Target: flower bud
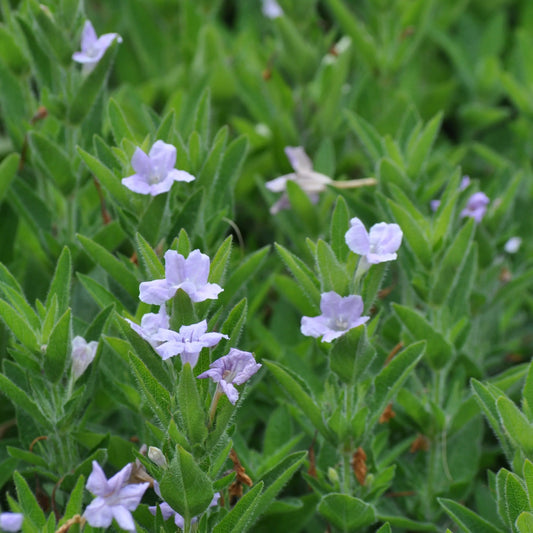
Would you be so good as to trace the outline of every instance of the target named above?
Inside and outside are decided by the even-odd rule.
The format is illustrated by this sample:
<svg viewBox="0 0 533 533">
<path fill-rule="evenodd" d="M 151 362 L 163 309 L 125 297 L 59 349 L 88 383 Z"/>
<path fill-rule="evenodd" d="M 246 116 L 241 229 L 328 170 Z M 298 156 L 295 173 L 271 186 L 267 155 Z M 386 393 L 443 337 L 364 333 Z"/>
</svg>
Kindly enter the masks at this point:
<svg viewBox="0 0 533 533">
<path fill-rule="evenodd" d="M 148 447 L 148 458 L 158 466 L 162 468 L 167 468 L 168 464 L 167 460 L 163 453 L 159 448 L 152 446 Z"/>
</svg>

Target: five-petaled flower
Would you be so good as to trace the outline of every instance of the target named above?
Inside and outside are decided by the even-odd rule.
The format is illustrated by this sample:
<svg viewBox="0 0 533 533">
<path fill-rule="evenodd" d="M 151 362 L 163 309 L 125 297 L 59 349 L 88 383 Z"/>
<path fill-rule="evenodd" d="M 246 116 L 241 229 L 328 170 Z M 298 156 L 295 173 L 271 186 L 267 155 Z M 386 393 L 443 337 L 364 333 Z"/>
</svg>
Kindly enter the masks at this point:
<svg viewBox="0 0 533 533">
<path fill-rule="evenodd" d="M 229 353 L 210 364 L 210 369 L 197 376 L 200 379 L 210 377 L 217 385 L 217 390 L 221 390 L 228 398 L 231 403 L 235 404 L 239 395 L 237 390 L 233 384 L 241 385 L 257 372 L 262 365 L 256 362 L 252 353 L 231 348 Z"/>
<path fill-rule="evenodd" d="M 161 305 L 174 296 L 178 289 L 182 289 L 190 298 L 194 302 L 199 302 L 209 299 L 217 299 L 219 294 L 223 289 L 217 284 L 207 282 L 210 266 L 210 258 L 198 250 L 193 250 L 187 258 L 173 250 L 168 250 L 165 254 L 165 278 L 141 283 L 140 288 L 140 300 L 149 304 Z"/>
<path fill-rule="evenodd" d="M 166 310 L 165 305 L 161 305 L 160 309 L 158 313 L 148 313 L 144 314 L 141 320 L 141 324 L 139 325 L 128 319 L 126 319 L 134 331 L 138 333 L 141 337 L 150 343 L 155 350 L 161 343 L 160 341 L 156 339 L 156 335 L 160 329 L 169 329 L 169 319 Z"/>
<path fill-rule="evenodd" d="M 478 223 L 480 222 L 486 213 L 487 207 L 490 201 L 486 194 L 482 192 L 476 192 L 468 199 L 466 207 L 461 211 L 460 215 L 463 219 L 463 217 L 469 217 L 473 218 Z"/>
<path fill-rule="evenodd" d="M 320 307 L 322 314 L 315 317 L 303 316 L 301 322 L 301 331 L 303 335 L 315 337 L 315 338 L 322 337 L 322 342 L 329 342 L 343 335 L 350 330 L 367 322 L 370 317 L 366 316 L 361 316 L 364 308 L 363 302 L 361 296 L 357 295 L 351 295 L 346 297 L 342 297 L 334 291 L 330 291 L 321 295 Z"/>
<path fill-rule="evenodd" d="M 122 42 L 122 38 L 116 33 L 112 33 L 104 34 L 98 37 L 90 21 L 88 19 L 85 23 L 82 33 L 81 42 L 81 52 L 75 52 L 72 57 L 73 60 L 84 65 L 84 71 L 89 72 L 93 69 L 115 39 L 119 42 Z"/>
<path fill-rule="evenodd" d="M 150 483 L 127 484 L 133 465 L 130 463 L 108 480 L 99 464 L 93 460 L 92 465 L 93 469 L 87 481 L 86 488 L 97 497 L 93 500 L 85 510 L 84 516 L 89 524 L 93 527 L 109 527 L 114 518 L 122 529 L 129 531 L 135 531 L 135 526 L 131 511 L 136 509 Z"/>
<path fill-rule="evenodd" d="M 147 194 L 154 196 L 168 192 L 175 181 L 191 182 L 196 178 L 187 172 L 174 168 L 176 162 L 177 152 L 175 146 L 159 140 L 154 143 L 147 156 L 147 154 L 137 146 L 130 163 L 135 171 L 133 175 L 122 179 L 122 184 L 134 192 L 141 194 Z"/>
<path fill-rule="evenodd" d="M 80 336 L 76 336 L 72 341 L 72 350 L 71 354 L 72 364 L 72 373 L 74 377 L 76 381 L 85 371 L 90 364 L 94 359 L 98 345 L 97 341 L 86 342 L 84 338 Z"/>
<path fill-rule="evenodd" d="M 215 332 L 207 333 L 207 321 L 203 320 L 195 324 L 181 326 L 178 333 L 169 329 L 160 329 L 155 338 L 161 343 L 156 349 L 157 353 L 165 360 L 179 354 L 183 364 L 190 363 L 191 367 L 195 366 L 202 348 L 215 346 L 222 338 L 229 339 L 227 335 Z"/>
<path fill-rule="evenodd" d="M 19 513 L 9 512 L 0 513 L 0 530 L 8 532 L 15 532 L 19 531 L 22 527 L 23 518 L 23 514 Z"/>
<path fill-rule="evenodd" d="M 351 250 L 359 255 L 364 256 L 368 264 L 374 264 L 394 260 L 398 257 L 396 253 L 401 244 L 403 234 L 401 228 L 396 224 L 378 223 L 371 227 L 370 232 L 367 232 L 365 227 L 359 218 L 352 218 L 350 222 L 351 226 L 345 236 L 345 240 L 348 246 Z"/>
</svg>

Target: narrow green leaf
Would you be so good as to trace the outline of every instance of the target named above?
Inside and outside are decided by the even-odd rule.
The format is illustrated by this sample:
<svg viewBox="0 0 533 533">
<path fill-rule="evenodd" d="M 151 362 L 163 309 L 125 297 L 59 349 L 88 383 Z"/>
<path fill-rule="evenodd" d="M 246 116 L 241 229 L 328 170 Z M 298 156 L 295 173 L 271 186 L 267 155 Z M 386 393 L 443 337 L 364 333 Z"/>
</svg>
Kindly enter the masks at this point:
<svg viewBox="0 0 533 533">
<path fill-rule="evenodd" d="M 338 196 L 332 216 L 330 226 L 330 233 L 331 247 L 336 257 L 341 261 L 346 261 L 349 250 L 345 240 L 345 235 L 349 228 L 349 220 L 350 220 L 348 207 L 346 201 L 342 196 Z"/>
<path fill-rule="evenodd" d="M 417 179 L 421 171 L 423 171 L 433 144 L 437 136 L 444 114 L 440 112 L 430 120 L 422 132 L 415 138 L 410 139 L 407 146 L 408 173 L 412 180 Z"/>
<path fill-rule="evenodd" d="M 345 267 L 340 264 L 335 255 L 331 247 L 324 241 L 319 238 L 316 251 L 316 259 L 318 268 L 322 282 L 322 292 L 333 291 L 343 296 L 346 295 L 350 281 L 347 273 Z"/>
<path fill-rule="evenodd" d="M 103 309 L 113 304 L 115 305 L 118 313 L 122 315 L 123 307 L 119 301 L 110 291 L 94 280 L 90 277 L 80 273 L 76 273 L 78 278 L 87 291 L 99 306 Z"/>
<path fill-rule="evenodd" d="M 533 513 L 524 511 L 518 517 L 516 521 L 516 526 L 520 533 L 531 533 L 533 530 Z"/>
<path fill-rule="evenodd" d="M 197 381 L 193 373 L 190 363 L 185 363 L 182 368 L 180 375 L 177 393 L 177 398 L 181 415 L 184 421 L 189 441 L 193 447 L 196 445 L 202 445 L 207 437 L 206 413 L 198 391 Z"/>
<path fill-rule="evenodd" d="M 37 423 L 44 427 L 48 427 L 48 422 L 47 420 L 35 402 L 29 397 L 28 393 L 24 391 L 16 385 L 4 375 L 0 373 L 0 392 L 4 394 L 14 405 L 22 409 Z"/>
<path fill-rule="evenodd" d="M 452 500 L 444 498 L 437 498 L 440 504 L 448 515 L 461 527 L 465 530 L 471 533 L 504 533 L 503 531 L 493 526 L 492 524 L 462 505 Z"/>
<path fill-rule="evenodd" d="M 6 193 L 10 186 L 17 173 L 19 164 L 20 158 L 19 154 L 15 153 L 11 153 L 1 161 L 0 166 L 0 203 L 4 200 Z"/>
<path fill-rule="evenodd" d="M 162 263 L 153 249 L 143 236 L 140 233 L 136 233 L 135 238 L 138 256 L 142 265 L 143 265 L 150 279 L 161 279 L 165 277 L 165 270 Z"/>
<path fill-rule="evenodd" d="M 46 522 L 45 516 L 36 498 L 25 479 L 17 472 L 15 472 L 13 477 L 16 488 L 18 501 L 22 509 L 25 519 L 28 520 L 39 530 L 45 526 Z"/>
<path fill-rule="evenodd" d="M 533 454 L 533 426 L 526 418 L 512 400 L 504 396 L 500 396 L 496 402 L 496 406 L 499 413 L 501 422 L 509 438 L 528 455 Z"/>
<path fill-rule="evenodd" d="M 36 334 L 26 320 L 12 307 L 3 300 L 0 300 L 0 316 L 3 320 L 9 329 L 25 347 L 32 351 L 38 350 L 38 344 Z"/>
<path fill-rule="evenodd" d="M 348 125 L 354 130 L 367 154 L 372 164 L 376 163 L 384 155 L 384 150 L 381 136 L 371 124 L 358 115 L 347 109 L 345 113 L 348 120 Z"/>
<path fill-rule="evenodd" d="M 71 348 L 71 313 L 69 308 L 57 322 L 50 335 L 46 349 L 44 364 L 45 373 L 48 379 L 54 383 L 58 383 L 63 377 L 68 355 L 70 354 Z"/>
<path fill-rule="evenodd" d="M 134 136 L 130 126 L 122 110 L 117 102 L 112 98 L 110 98 L 107 109 L 108 117 L 115 142 L 116 145 L 120 145 L 124 138 L 134 141 Z"/>
<path fill-rule="evenodd" d="M 69 248 L 65 246 L 62 251 L 57 263 L 53 278 L 50 284 L 47 296 L 45 303 L 45 307 L 49 307 L 54 294 L 57 297 L 58 311 L 61 315 L 67 310 L 69 303 L 72 265 L 71 256 Z"/>
</svg>

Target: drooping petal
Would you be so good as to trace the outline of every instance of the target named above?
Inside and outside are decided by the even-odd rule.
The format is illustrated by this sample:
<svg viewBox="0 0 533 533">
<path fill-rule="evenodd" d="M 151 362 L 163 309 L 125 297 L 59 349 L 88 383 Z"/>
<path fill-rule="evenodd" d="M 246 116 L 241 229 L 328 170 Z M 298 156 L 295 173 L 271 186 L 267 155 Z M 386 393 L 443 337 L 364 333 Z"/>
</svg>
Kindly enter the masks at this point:
<svg viewBox="0 0 533 533">
<path fill-rule="evenodd" d="M 184 343 L 180 341 L 169 341 L 157 346 L 156 351 L 161 357 L 164 361 L 165 360 L 178 355 L 182 353 L 184 349 Z"/>
<path fill-rule="evenodd" d="M 315 317 L 303 316 L 301 320 L 301 333 L 306 336 L 310 336 L 316 338 L 323 336 L 329 329 L 327 323 L 327 319 L 321 315 Z"/>
<path fill-rule="evenodd" d="M 137 193 L 142 194 L 150 194 L 151 188 L 148 182 L 141 175 L 135 174 L 134 175 L 124 178 L 121 181 L 122 184 L 130 190 Z"/>
<path fill-rule="evenodd" d="M 8 512 L 0 513 L 0 530 L 8 532 L 15 532 L 19 531 L 22 527 L 24 517 L 22 513 Z"/>
<path fill-rule="evenodd" d="M 121 43 L 121 37 L 116 33 L 108 33 L 100 36 L 97 40 L 94 46 L 98 49 L 100 53 L 101 58 L 105 52 L 116 38 Z"/>
<path fill-rule="evenodd" d="M 96 63 L 97 61 L 94 56 L 87 55 L 87 53 L 82 51 L 80 52 L 74 52 L 72 56 L 72 59 L 77 62 L 82 64 L 86 64 L 88 65 Z"/>
<path fill-rule="evenodd" d="M 158 183 L 155 183 L 150 186 L 150 195 L 155 196 L 168 192 L 171 188 L 173 184 L 173 180 L 167 174 L 167 177 Z"/>
<path fill-rule="evenodd" d="M 229 335 L 223 334 L 216 332 L 210 332 L 203 335 L 202 335 L 201 339 L 202 345 L 203 343 L 205 347 L 212 347 L 219 343 L 222 338 L 227 339 L 229 339 Z"/>
<path fill-rule="evenodd" d="M 134 521 L 130 511 L 121 505 L 118 505 L 110 507 L 113 516 L 122 530 L 130 531 L 134 531 L 136 530 Z"/>
<path fill-rule="evenodd" d="M 184 291 L 188 293 L 190 297 L 193 302 L 201 302 L 207 299 L 217 299 L 220 292 L 223 292 L 223 289 L 217 284 L 211 283 L 207 283 L 200 286 L 195 286 L 193 290 L 189 291 L 185 289 L 185 284 L 183 285 Z"/>
<path fill-rule="evenodd" d="M 239 396 L 237 389 L 231 383 L 227 383 L 224 379 L 219 382 L 219 385 L 228 398 L 228 399 L 234 406 L 237 401 Z"/>
<path fill-rule="evenodd" d="M 161 305 L 168 300 L 173 297 L 176 291 L 170 286 L 164 278 L 160 280 L 155 280 L 141 283 L 139 287 L 140 291 L 139 297 L 141 301 L 150 304 Z"/>
<path fill-rule="evenodd" d="M 269 181 L 265 183 L 265 187 L 269 190 L 273 192 L 282 192 L 286 190 L 286 184 L 288 180 L 296 180 L 296 174 L 287 174 L 289 175 L 284 175 Z"/>
<path fill-rule="evenodd" d="M 170 170 L 174 168 L 176 162 L 177 152 L 176 147 L 160 140 L 159 140 L 154 143 L 149 153 L 149 156 L 155 171 L 166 175 Z"/>
<path fill-rule="evenodd" d="M 301 145 L 297 147 L 286 147 L 285 152 L 293 168 L 297 173 L 303 171 L 308 170 L 312 170 L 313 167 L 312 162 Z"/>
<path fill-rule="evenodd" d="M 191 174 L 185 171 L 176 169 L 171 169 L 168 174 L 168 177 L 174 181 L 183 182 L 190 182 L 195 180 L 197 178 Z"/>
<path fill-rule="evenodd" d="M 359 255 L 365 255 L 369 252 L 370 246 L 369 236 L 364 225 L 361 220 L 355 217 L 350 220 L 351 226 L 345 235 L 345 241 L 349 248 L 355 253 Z"/>
<path fill-rule="evenodd" d="M 131 511 L 135 510 L 138 506 L 145 492 L 149 486 L 148 482 L 143 483 L 139 483 L 124 485 L 119 491 L 117 495 L 117 500 L 120 505 Z"/>
<path fill-rule="evenodd" d="M 99 496 L 88 505 L 83 514 L 89 524 L 93 527 L 108 527 L 112 524 L 113 514 L 111 508 L 107 504 L 105 499 Z"/>
</svg>

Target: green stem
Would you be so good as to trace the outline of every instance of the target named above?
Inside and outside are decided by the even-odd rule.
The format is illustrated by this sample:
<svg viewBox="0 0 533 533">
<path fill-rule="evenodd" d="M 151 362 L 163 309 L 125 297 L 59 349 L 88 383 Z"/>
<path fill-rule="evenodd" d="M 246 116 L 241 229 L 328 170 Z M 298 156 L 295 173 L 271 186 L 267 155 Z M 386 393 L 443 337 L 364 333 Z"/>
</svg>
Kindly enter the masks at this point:
<svg viewBox="0 0 533 533">
<path fill-rule="evenodd" d="M 222 394 L 223 394 L 218 385 L 214 395 L 210 406 L 209 413 L 209 418 L 208 427 L 211 427 L 212 423 L 214 419 L 218 402 Z"/>
</svg>

